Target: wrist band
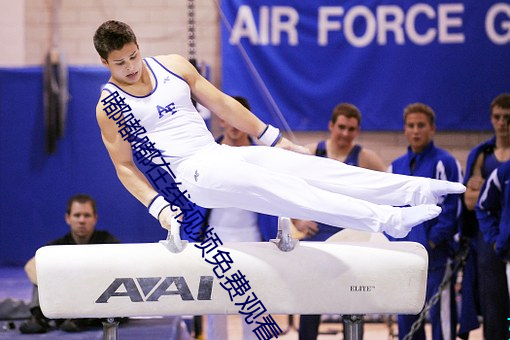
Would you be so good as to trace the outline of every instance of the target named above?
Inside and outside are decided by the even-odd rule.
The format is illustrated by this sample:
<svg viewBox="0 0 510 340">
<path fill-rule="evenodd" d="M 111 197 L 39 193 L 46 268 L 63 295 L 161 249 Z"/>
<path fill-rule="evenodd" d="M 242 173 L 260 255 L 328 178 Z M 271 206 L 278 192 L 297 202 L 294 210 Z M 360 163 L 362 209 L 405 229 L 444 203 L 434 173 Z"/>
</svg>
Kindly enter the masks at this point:
<svg viewBox="0 0 510 340">
<path fill-rule="evenodd" d="M 271 125 L 267 124 L 265 129 L 258 138 L 259 141 L 263 144 L 267 146 L 275 146 L 281 138 L 282 136 L 279 129 L 274 127 Z"/>
<path fill-rule="evenodd" d="M 164 208 L 170 205 L 165 199 L 162 195 L 158 194 L 151 202 L 148 207 L 149 213 L 154 217 L 159 220 L 159 215 Z"/>
</svg>

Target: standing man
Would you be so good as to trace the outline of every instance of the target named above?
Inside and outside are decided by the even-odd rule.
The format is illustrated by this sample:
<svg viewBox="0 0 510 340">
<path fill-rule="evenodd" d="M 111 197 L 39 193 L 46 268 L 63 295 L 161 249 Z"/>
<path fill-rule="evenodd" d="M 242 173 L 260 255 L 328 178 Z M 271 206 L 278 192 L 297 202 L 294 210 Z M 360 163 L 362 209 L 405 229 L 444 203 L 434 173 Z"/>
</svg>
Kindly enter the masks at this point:
<svg viewBox="0 0 510 340">
<path fill-rule="evenodd" d="M 278 221 L 277 217 L 260 214 L 250 211 L 237 208 L 216 208 L 212 209 L 208 209 L 205 214 L 205 224 L 214 229 L 223 242 L 252 242 L 269 241 L 269 239 L 276 237 L 276 228 Z M 216 139 L 219 144 L 237 147 L 242 147 L 256 145 L 251 137 L 247 134 L 241 131 L 224 121 L 220 121 L 223 129 L 223 134 Z M 207 315 L 207 340 L 227 340 L 228 336 L 227 315 Z M 252 328 L 256 324 L 249 325 L 241 318 L 243 334 L 242 340 L 256 340 L 257 338 Z M 250 110 L 249 102 L 243 97 L 235 96 L 233 97 L 245 107 Z"/>
<path fill-rule="evenodd" d="M 446 180 L 460 183 L 462 179 L 460 163 L 450 154 L 434 145 L 433 138 L 435 131 L 435 112 L 428 106 L 421 103 L 415 103 L 407 106 L 404 111 L 404 133 L 409 143 L 407 153 L 393 161 L 390 167 L 390 172 L 400 174 Z M 461 202 L 460 196 L 451 194 L 445 197 L 444 201 L 439 204 L 442 209 L 441 214 L 436 218 L 418 225 L 405 237 L 398 240 L 418 242 L 423 245 L 428 252 L 429 257 L 426 298 L 427 302 L 437 292 L 449 265 L 449 260 L 452 255 L 453 236 L 457 233 Z M 433 340 L 454 340 L 456 323 L 454 301 L 453 281 L 441 294 L 441 299 L 430 309 L 430 318 L 432 326 Z M 413 323 L 418 319 L 418 315 L 398 315 L 399 339 L 403 339 L 409 332 Z M 412 339 L 425 339 L 425 332 L 422 324 L 419 330 L 414 334 Z M 390 236 L 390 240 L 396 240 Z"/>
<path fill-rule="evenodd" d="M 492 172 L 482 187 L 478 202 L 475 209 L 481 232 L 487 244 L 491 245 L 496 253 L 496 255 L 507 262 L 510 260 L 510 163 L 510 159 L 498 167 Z M 506 119 L 507 130 L 510 130 L 510 114 Z M 510 134 L 506 137 L 510 140 Z M 509 311 L 505 314 L 510 315 Z"/>
<path fill-rule="evenodd" d="M 378 171 L 385 171 L 386 167 L 380 157 L 373 151 L 362 147 L 354 142 L 360 133 L 361 117 L 361 113 L 357 107 L 349 103 L 340 103 L 333 110 L 331 118 L 328 126 L 330 133 L 330 137 L 315 144 L 310 144 L 306 146 L 313 155 L 330 158 L 353 166 L 357 166 Z M 341 229 L 328 225 L 312 221 L 298 220 L 292 220 L 297 229 L 305 234 L 304 241 L 324 241 L 336 233 Z M 321 315 L 301 315 L 299 325 L 299 340 L 312 340 L 317 339 Z"/>
<path fill-rule="evenodd" d="M 349 103 L 339 103 L 333 110 L 331 118 L 328 126 L 330 133 L 329 138 L 314 144 L 309 144 L 305 147 L 314 155 L 333 159 L 349 165 L 356 166 L 368 169 L 385 172 L 386 168 L 382 160 L 374 151 L 362 147 L 354 142 L 359 135 L 361 127 L 361 113 L 357 107 Z M 321 223 L 319 224 L 313 221 L 293 220 L 295 227 L 306 235 L 304 240 L 309 241 L 324 241 L 341 229 Z"/>
<path fill-rule="evenodd" d="M 510 118 L 510 93 L 503 93 L 494 98 L 490 106 L 490 117 L 494 132 L 494 137 L 476 146 L 470 153 L 467 160 L 465 183 L 467 188 L 464 197 L 464 206 L 461 232 L 463 237 L 468 239 L 470 243 L 470 253 L 463 276 L 462 299 L 462 309 L 460 315 L 460 334 L 464 339 L 468 339 L 469 331 L 478 327 L 478 321 L 475 307 L 478 301 L 483 321 L 483 333 L 485 339 L 498 340 L 508 340 L 507 327 L 502 327 L 507 321 L 509 306 L 509 297 L 507 288 L 506 265 L 496 254 L 492 246 L 485 241 L 479 229 L 478 222 L 474 210 L 479 197 L 481 188 L 485 181 L 496 168 L 510 159 L 510 140 L 507 122 Z M 475 286 L 478 286 L 478 295 L 476 291 Z"/>
<path fill-rule="evenodd" d="M 108 244 L 119 243 L 119 240 L 107 231 L 97 230 L 95 228 L 98 218 L 95 200 L 91 196 L 83 194 L 79 194 L 72 196 L 68 201 L 65 217 L 65 221 L 71 230 L 66 235 L 51 242 L 46 245 L 71 245 L 94 244 Z M 35 259 L 31 258 L 24 267 L 29 278 L 34 285 L 30 310 L 32 316 L 30 320 L 20 325 L 20 329 L 21 333 L 45 333 L 51 328 L 50 324 L 50 320 L 43 315 L 39 304 L 36 270 L 35 269 Z M 91 325 L 101 327 L 101 321 L 94 319 L 69 319 L 62 322 L 58 325 L 60 329 L 69 332 L 78 332 Z"/>
<path fill-rule="evenodd" d="M 497 256 L 506 262 L 507 269 L 510 258 L 510 165 L 510 161 L 507 161 L 493 171 L 482 187 L 482 193 L 476 208 L 476 213 L 481 231 L 487 244 L 491 245 Z M 505 315 L 508 317 L 510 313 L 508 310 Z M 500 298 L 505 298 L 503 293 Z M 508 326 L 503 328 L 508 331 Z"/>
<path fill-rule="evenodd" d="M 475 209 L 479 224 L 480 231 L 486 244 L 490 246 L 495 254 L 498 258 L 497 262 L 498 268 L 502 262 L 506 270 L 506 278 L 507 290 L 501 283 L 501 287 L 496 292 L 492 292 L 491 295 L 500 299 L 496 302 L 499 309 L 503 312 L 502 307 L 510 305 L 509 294 L 510 244 L 510 161 L 507 161 L 493 171 L 484 183 L 481 192 L 478 203 Z M 497 317 L 501 320 L 507 320 L 506 324 L 500 325 L 498 330 L 494 320 L 489 321 L 493 327 L 492 331 L 502 335 L 499 339 L 508 339 L 510 336 L 507 319 L 510 315 L 510 310 L 507 310 L 504 314 Z M 503 274 L 496 273 L 489 273 L 489 279 Z"/>
</svg>

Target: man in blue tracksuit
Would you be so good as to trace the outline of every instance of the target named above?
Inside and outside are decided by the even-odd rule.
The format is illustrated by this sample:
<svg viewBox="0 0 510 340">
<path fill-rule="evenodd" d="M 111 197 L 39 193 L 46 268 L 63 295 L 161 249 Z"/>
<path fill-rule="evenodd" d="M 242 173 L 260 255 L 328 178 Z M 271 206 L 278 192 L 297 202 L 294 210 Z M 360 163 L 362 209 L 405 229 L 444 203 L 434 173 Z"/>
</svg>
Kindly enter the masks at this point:
<svg viewBox="0 0 510 340">
<path fill-rule="evenodd" d="M 477 199 L 481 184 L 475 183 L 478 188 L 476 191 L 476 198 L 471 199 L 470 208 L 464 203 L 465 197 L 463 194 L 463 199 L 460 228 L 459 229 L 461 240 L 469 249 L 462 275 L 462 283 L 460 292 L 462 304 L 459 313 L 459 323 L 458 336 L 462 339 L 468 339 L 471 331 L 480 327 L 478 316 L 481 312 L 480 308 L 478 280 L 478 262 L 479 258 L 478 249 L 478 240 L 479 228 L 477 219 L 474 210 L 474 204 Z M 465 175 L 463 184 L 469 187 L 471 192 L 473 192 L 473 186 L 468 184 L 473 182 L 472 179 L 475 167 L 479 168 L 477 172 L 481 172 L 482 165 L 474 166 L 481 155 L 491 155 L 495 147 L 495 137 L 490 139 L 481 143 L 471 150 L 467 158 Z"/>
<path fill-rule="evenodd" d="M 490 105 L 490 117 L 494 132 L 494 137 L 476 146 L 469 154 L 466 166 L 465 184 L 467 189 L 464 194 L 461 231 L 462 238 L 469 240 L 470 249 L 463 275 L 463 280 L 461 292 L 462 300 L 462 308 L 459 321 L 459 338 L 468 339 L 469 331 L 478 327 L 477 311 L 483 316 L 483 333 L 485 339 L 498 340 L 505 340 L 509 338 L 508 328 L 501 325 L 507 323 L 507 312 L 510 308 L 509 296 L 507 290 L 506 264 L 496 254 L 492 246 L 485 241 L 479 228 L 478 223 L 474 210 L 479 198 L 482 186 L 493 170 L 510 159 L 510 142 L 507 122 L 510 117 L 510 93 L 504 93 L 495 97 Z M 479 311 L 476 307 L 479 302 Z"/>
<path fill-rule="evenodd" d="M 510 161 L 507 161 L 493 171 L 483 185 L 476 209 L 476 213 L 479 223 L 480 230 L 485 240 L 494 250 L 497 256 L 507 263 L 510 259 L 510 165 Z M 507 311 L 506 316 L 508 317 L 510 311 Z"/>
<path fill-rule="evenodd" d="M 481 188 L 479 197 L 475 208 L 481 239 L 478 245 L 483 251 L 484 258 L 491 258 L 490 266 L 492 270 L 488 271 L 485 266 L 478 271 L 485 273 L 485 277 L 480 279 L 480 286 L 485 289 L 481 291 L 482 311 L 484 318 L 484 337 L 488 339 L 487 334 L 492 335 L 491 339 L 508 339 L 510 335 L 507 319 L 510 315 L 510 301 L 508 287 L 508 262 L 510 258 L 510 176 L 510 159 L 496 167 L 487 177 Z M 502 140 L 506 140 L 506 145 L 510 145 L 510 110 L 507 109 L 505 117 L 504 115 L 507 134 Z M 492 291 L 488 289 L 488 281 L 491 285 Z M 479 256 L 479 266 L 483 258 Z"/>
<path fill-rule="evenodd" d="M 393 161 L 390 167 L 392 173 L 417 176 L 460 182 L 462 179 L 461 168 L 458 161 L 450 154 L 434 145 L 433 138 L 435 131 L 435 112 L 428 106 L 421 103 L 415 103 L 407 106 L 404 111 L 404 133 L 409 143 L 407 153 Z M 390 237 L 390 240 L 401 241 L 411 241 L 420 243 L 428 250 L 429 260 L 426 297 L 427 301 L 436 293 L 447 270 L 452 253 L 453 238 L 457 231 L 461 203 L 459 195 L 448 195 L 441 204 L 442 212 L 437 218 L 423 223 L 417 226 L 404 238 L 396 240 Z M 443 292 L 441 299 L 430 311 L 430 318 L 432 326 L 433 340 L 446 340 L 455 339 L 455 309 L 453 291 L 453 281 Z M 403 339 L 409 332 L 413 323 L 418 319 L 418 315 L 398 315 L 399 339 Z M 423 325 L 414 335 L 412 339 L 426 339 Z"/>
</svg>

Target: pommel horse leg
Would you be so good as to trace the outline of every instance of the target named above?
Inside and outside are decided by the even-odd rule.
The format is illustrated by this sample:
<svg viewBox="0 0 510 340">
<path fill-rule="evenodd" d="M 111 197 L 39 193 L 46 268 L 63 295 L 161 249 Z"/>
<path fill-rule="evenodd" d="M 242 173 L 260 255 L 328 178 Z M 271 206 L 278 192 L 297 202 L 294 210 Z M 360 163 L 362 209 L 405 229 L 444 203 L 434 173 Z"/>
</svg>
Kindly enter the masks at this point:
<svg viewBox="0 0 510 340">
<path fill-rule="evenodd" d="M 118 336 L 118 326 L 119 322 L 112 318 L 107 318 L 107 320 L 102 322 L 103 326 L 103 340 L 117 340 Z"/>
<path fill-rule="evenodd" d="M 361 340 L 363 336 L 362 331 L 363 333 L 362 322 L 362 315 L 343 315 L 343 340 Z"/>
<path fill-rule="evenodd" d="M 361 340 L 363 337 L 363 315 L 359 314 L 346 314 L 342 315 L 343 331 L 343 340 Z M 347 229 L 334 235 L 327 240 L 330 242 L 338 241 L 349 242 L 357 241 L 366 242 L 388 242 L 385 237 L 378 234 L 356 231 Z"/>
</svg>

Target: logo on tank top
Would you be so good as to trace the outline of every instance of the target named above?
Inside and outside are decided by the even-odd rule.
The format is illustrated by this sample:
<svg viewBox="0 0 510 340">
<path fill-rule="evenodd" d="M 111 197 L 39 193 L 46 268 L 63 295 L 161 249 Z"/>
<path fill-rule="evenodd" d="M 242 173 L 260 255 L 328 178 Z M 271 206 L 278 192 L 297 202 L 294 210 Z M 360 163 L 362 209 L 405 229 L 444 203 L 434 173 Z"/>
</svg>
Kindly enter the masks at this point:
<svg viewBox="0 0 510 340">
<path fill-rule="evenodd" d="M 165 106 L 163 106 L 157 105 L 158 115 L 159 113 L 159 118 L 161 118 L 166 115 L 168 114 L 172 115 L 176 113 L 177 112 L 174 101 L 173 102 Z"/>
</svg>

